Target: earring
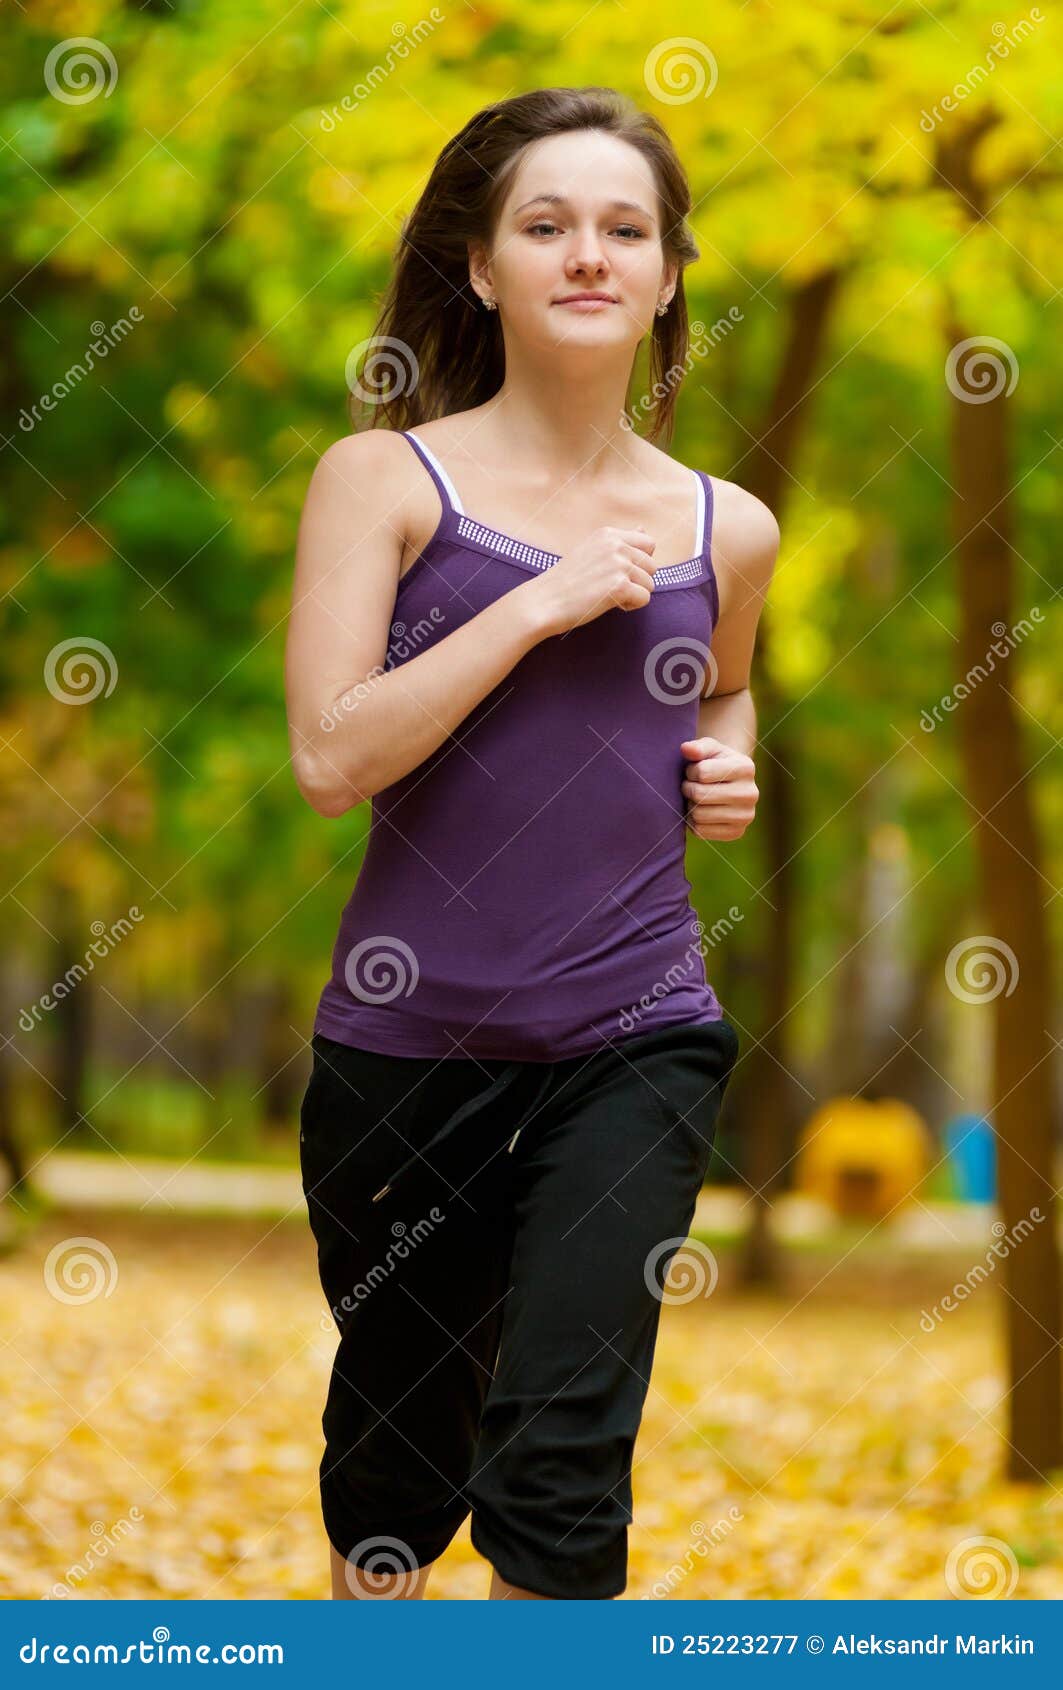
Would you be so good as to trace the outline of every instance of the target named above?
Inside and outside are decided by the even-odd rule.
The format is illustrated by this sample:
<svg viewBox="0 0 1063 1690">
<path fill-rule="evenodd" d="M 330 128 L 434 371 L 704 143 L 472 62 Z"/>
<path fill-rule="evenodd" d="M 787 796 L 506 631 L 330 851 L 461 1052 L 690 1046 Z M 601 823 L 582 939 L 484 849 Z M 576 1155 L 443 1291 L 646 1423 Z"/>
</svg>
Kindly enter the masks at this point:
<svg viewBox="0 0 1063 1690">
<path fill-rule="evenodd" d="M 656 307 L 656 313 L 658 316 L 662 316 L 667 313 L 669 302 L 665 301 L 659 301 Z"/>
<path fill-rule="evenodd" d="M 484 308 L 489 311 L 493 311 L 497 308 L 495 299 L 488 297 L 484 297 L 483 302 Z"/>
</svg>

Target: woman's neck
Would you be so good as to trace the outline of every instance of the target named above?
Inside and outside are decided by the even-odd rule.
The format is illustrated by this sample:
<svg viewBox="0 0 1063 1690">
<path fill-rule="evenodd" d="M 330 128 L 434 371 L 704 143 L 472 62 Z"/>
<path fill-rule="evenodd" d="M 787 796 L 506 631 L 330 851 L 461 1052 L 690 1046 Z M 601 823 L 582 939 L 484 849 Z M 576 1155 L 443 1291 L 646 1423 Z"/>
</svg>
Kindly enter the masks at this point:
<svg viewBox="0 0 1063 1690">
<path fill-rule="evenodd" d="M 491 424 L 494 452 L 504 459 L 514 454 L 569 477 L 586 475 L 592 479 L 598 470 L 615 474 L 618 458 L 633 461 L 634 436 L 623 420 L 629 377 L 625 372 L 552 369 L 545 375 L 541 366 L 526 375 L 507 357 L 507 375 L 500 390 L 481 408 L 479 421 Z"/>
</svg>

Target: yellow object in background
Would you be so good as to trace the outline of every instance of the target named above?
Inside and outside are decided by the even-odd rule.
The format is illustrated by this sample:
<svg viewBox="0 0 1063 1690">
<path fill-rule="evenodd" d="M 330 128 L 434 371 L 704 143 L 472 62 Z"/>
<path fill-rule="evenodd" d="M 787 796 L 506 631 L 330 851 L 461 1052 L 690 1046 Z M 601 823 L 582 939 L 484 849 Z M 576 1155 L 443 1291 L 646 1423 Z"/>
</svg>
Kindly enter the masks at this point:
<svg viewBox="0 0 1063 1690">
<path fill-rule="evenodd" d="M 825 1201 L 840 1216 L 881 1219 L 912 1196 L 928 1172 L 933 1145 L 926 1123 L 916 1110 L 897 1099 L 868 1100 L 843 1096 L 830 1100 L 811 1117 L 800 1134 L 796 1173 L 796 1189 Z"/>
</svg>

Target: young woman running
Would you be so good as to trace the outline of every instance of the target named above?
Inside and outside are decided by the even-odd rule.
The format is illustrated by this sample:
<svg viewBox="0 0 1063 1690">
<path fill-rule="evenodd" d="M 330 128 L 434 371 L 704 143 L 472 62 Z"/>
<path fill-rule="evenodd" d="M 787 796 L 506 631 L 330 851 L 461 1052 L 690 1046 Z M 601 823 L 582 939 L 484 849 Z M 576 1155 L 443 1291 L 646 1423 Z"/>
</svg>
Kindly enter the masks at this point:
<svg viewBox="0 0 1063 1690">
<path fill-rule="evenodd" d="M 690 188 L 662 127 L 610 89 L 536 90 L 480 111 L 444 149 L 406 226 L 377 333 L 399 379 L 377 404 L 373 429 L 336 441 L 315 468 L 301 523 L 286 668 L 293 761 L 299 791 L 327 818 L 373 799 L 368 843 L 317 1010 L 300 1136 L 303 1185 L 325 1293 L 340 1337 L 324 1412 L 320 1492 L 336 1597 L 422 1597 L 429 1569 L 471 1512 L 472 1545 L 492 1564 L 491 1597 L 612 1598 L 626 1589 L 632 1455 L 649 1381 L 668 1263 L 687 1236 L 740 1039 L 708 983 L 683 861 L 688 829 L 706 841 L 735 840 L 754 817 L 754 711 L 748 685 L 755 632 L 779 541 L 772 513 L 737 485 L 682 466 L 651 442 L 669 428 L 688 341 L 682 270 L 698 254 L 686 225 Z M 626 413 L 637 347 L 650 335 L 652 388 L 644 438 Z"/>
</svg>

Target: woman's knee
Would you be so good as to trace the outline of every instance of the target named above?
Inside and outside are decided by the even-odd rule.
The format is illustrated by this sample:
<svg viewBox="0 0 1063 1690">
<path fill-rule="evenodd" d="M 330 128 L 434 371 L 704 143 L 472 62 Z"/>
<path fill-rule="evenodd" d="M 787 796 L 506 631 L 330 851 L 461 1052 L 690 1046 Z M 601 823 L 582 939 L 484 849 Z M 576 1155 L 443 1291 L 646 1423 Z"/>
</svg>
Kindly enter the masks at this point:
<svg viewBox="0 0 1063 1690">
<path fill-rule="evenodd" d="M 421 1566 L 408 1566 L 392 1550 L 386 1561 L 383 1552 L 370 1564 L 360 1567 L 351 1556 L 345 1557 L 330 1544 L 332 1599 L 420 1599 L 424 1597 L 432 1562 Z"/>
</svg>

